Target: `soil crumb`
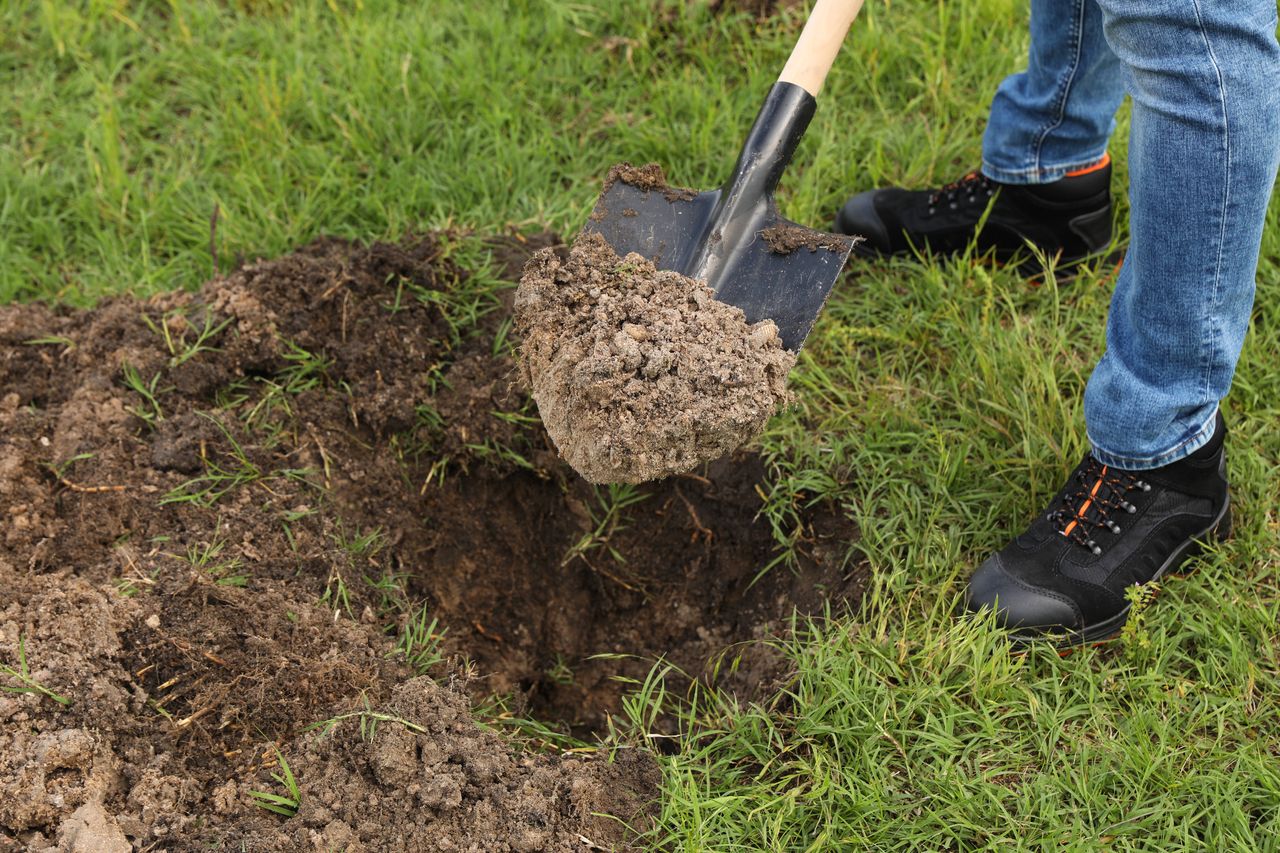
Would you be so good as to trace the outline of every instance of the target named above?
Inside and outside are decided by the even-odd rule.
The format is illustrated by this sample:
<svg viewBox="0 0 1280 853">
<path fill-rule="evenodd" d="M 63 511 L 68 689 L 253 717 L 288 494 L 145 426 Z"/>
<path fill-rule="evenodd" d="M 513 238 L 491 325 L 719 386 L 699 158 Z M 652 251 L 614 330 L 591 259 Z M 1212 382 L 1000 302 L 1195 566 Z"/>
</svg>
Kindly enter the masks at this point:
<svg viewBox="0 0 1280 853">
<path fill-rule="evenodd" d="M 529 261 L 516 296 L 516 327 L 521 339 L 521 368 L 548 432 L 563 458 L 586 479 L 595 483 L 637 483 L 685 472 L 734 450 L 757 436 L 773 413 L 790 399 L 785 380 L 796 358 L 783 348 L 773 321 L 748 324 L 740 309 L 718 301 L 706 285 L 671 271 L 660 271 L 637 253 L 620 259 L 602 236 L 584 232 L 565 258 L 553 250 L 540 251 Z"/>
<path fill-rule="evenodd" d="M 634 166 L 626 161 L 613 166 L 607 174 L 602 189 L 602 196 L 617 182 L 624 183 L 641 190 L 659 192 L 670 202 L 691 200 L 697 195 L 697 191 L 689 188 L 675 187 L 668 184 L 666 176 L 660 165 L 656 163 L 650 163 L 640 166 Z M 598 210 L 592 214 L 594 218 L 598 212 L 603 217 L 603 212 Z M 634 211 L 629 215 L 636 215 Z"/>
<path fill-rule="evenodd" d="M 786 255 L 804 247 L 812 252 L 823 250 L 835 252 L 845 252 L 854 238 L 823 232 L 801 226 L 778 224 L 760 231 L 761 238 L 772 253 Z"/>
</svg>

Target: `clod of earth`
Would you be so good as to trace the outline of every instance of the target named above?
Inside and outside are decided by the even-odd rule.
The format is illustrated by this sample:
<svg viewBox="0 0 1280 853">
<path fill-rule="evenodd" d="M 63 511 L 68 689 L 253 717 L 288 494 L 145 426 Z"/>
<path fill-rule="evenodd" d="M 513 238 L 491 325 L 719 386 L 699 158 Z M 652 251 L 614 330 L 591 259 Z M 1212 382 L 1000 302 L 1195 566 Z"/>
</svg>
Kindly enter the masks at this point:
<svg viewBox="0 0 1280 853">
<path fill-rule="evenodd" d="M 760 231 L 760 237 L 773 253 L 783 255 L 790 254 L 798 249 L 805 248 L 812 252 L 823 250 L 834 252 L 842 252 L 847 250 L 849 238 L 794 225 L 778 224 Z"/>
<path fill-rule="evenodd" d="M 691 200 L 697 196 L 697 190 L 670 185 L 660 165 L 656 163 L 650 163 L 639 166 L 635 166 L 626 161 L 610 167 L 602 187 L 602 194 L 607 192 L 618 181 L 642 190 L 659 192 L 670 202 Z M 623 211 L 624 216 L 629 214 Z"/>
<path fill-rule="evenodd" d="M 785 380 L 796 358 L 784 348 L 772 320 L 749 324 L 740 309 L 718 301 L 705 285 L 673 271 L 660 271 L 637 253 L 620 259 L 600 234 L 583 233 L 565 257 L 550 248 L 537 253 L 527 265 L 516 298 L 516 325 L 522 339 L 520 368 L 548 432 L 564 460 L 593 483 L 638 483 L 684 472 L 738 448 L 759 434 L 770 416 L 790 399 Z"/>
</svg>

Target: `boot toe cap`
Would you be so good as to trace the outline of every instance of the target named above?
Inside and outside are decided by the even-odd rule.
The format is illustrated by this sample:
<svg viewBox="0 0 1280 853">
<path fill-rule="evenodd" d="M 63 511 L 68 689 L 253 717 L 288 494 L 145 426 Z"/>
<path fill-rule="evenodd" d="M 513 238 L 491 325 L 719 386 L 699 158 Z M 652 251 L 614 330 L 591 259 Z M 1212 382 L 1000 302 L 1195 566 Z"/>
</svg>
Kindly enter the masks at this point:
<svg viewBox="0 0 1280 853">
<path fill-rule="evenodd" d="M 1022 582 L 1008 571 L 998 552 L 985 561 L 974 573 L 969 582 L 964 601 L 965 607 L 971 614 L 987 610 L 995 611 L 998 624 L 1007 629 L 1041 631 L 1078 629 L 1083 621 L 1081 612 L 1072 601 L 1058 593 Z"/>
<path fill-rule="evenodd" d="M 876 200 L 885 190 L 871 190 L 851 197 L 837 213 L 835 224 L 836 231 L 842 234 L 865 237 L 865 242 L 859 244 L 857 249 L 864 252 L 868 250 L 886 253 L 892 251 L 888 227 L 876 205 Z"/>
</svg>

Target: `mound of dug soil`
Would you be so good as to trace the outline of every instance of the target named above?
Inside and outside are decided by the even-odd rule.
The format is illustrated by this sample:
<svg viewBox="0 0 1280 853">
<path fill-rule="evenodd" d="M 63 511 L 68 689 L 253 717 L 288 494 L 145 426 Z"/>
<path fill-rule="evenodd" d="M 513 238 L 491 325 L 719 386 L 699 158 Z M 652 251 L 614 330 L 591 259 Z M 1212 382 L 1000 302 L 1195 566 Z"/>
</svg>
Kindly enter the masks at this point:
<svg viewBox="0 0 1280 853">
<path fill-rule="evenodd" d="M 819 613 L 826 602 L 856 602 L 862 579 L 849 565 L 852 529 L 838 509 L 796 498 L 795 565 L 759 574 L 778 552 L 769 523 L 761 517 L 764 462 L 746 454 L 652 486 L 593 488 L 560 462 L 515 380 L 508 335 L 512 286 L 470 273 L 455 240 L 443 234 L 392 246 L 322 240 L 286 258 L 252 265 L 192 293 L 110 301 L 90 312 L 31 305 L 0 309 L 0 688 L 0 850 L 551 850 L 628 849 L 658 797 L 656 765 L 647 753 L 624 747 L 584 753 L 561 752 L 542 728 L 514 742 L 476 727 L 470 709 L 479 702 L 490 725 L 510 725 L 526 715 L 583 738 L 619 725 L 623 692 L 663 656 L 682 670 L 756 697 L 786 676 L 785 662 L 747 642 L 782 630 L 794 609 Z M 511 280 L 541 241 L 494 244 Z M 293 817 L 266 811 L 254 791 L 298 800 Z M 296 779 L 296 797 L 283 782 L 283 759 Z"/>
<path fill-rule="evenodd" d="M 516 324 L 523 338 L 521 366 L 545 426 L 566 462 L 593 483 L 636 483 L 682 473 L 736 449 L 758 435 L 773 412 L 788 400 L 786 377 L 796 358 L 782 347 L 775 324 L 767 320 L 750 326 L 740 309 L 718 301 L 706 285 L 672 271 L 661 271 L 637 253 L 620 259 L 602 236 L 581 234 L 565 259 L 550 248 L 537 253 L 527 266 L 516 298 Z"/>
</svg>

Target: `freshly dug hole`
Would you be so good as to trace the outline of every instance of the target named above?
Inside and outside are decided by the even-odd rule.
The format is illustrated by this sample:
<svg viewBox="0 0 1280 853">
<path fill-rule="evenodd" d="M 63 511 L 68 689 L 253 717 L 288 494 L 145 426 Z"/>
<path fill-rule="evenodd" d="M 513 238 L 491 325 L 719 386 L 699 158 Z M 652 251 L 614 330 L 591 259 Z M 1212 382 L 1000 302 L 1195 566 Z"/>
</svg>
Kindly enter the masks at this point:
<svg viewBox="0 0 1280 853">
<path fill-rule="evenodd" d="M 762 457 L 738 453 L 696 471 L 642 487 L 593 488 L 560 461 L 516 383 L 515 363 L 501 344 L 514 287 L 492 283 L 487 291 L 454 258 L 446 237 L 424 237 L 397 246 L 326 240 L 209 283 L 197 293 L 169 293 L 144 302 L 120 297 L 88 312 L 33 305 L 0 307 L 0 651 L 0 662 L 14 666 L 21 645 L 36 679 L 72 702 L 68 707 L 42 695 L 0 693 L 0 851 L 66 845 L 98 826 L 101 850 L 125 837 L 134 848 L 294 850 L 308 843 L 337 850 L 578 849 L 581 834 L 607 849 L 625 849 L 630 836 L 618 819 L 643 830 L 659 790 L 649 755 L 533 755 L 471 729 L 466 704 L 497 694 L 510 709 L 587 738 L 620 720 L 621 698 L 659 659 L 709 681 L 727 649 L 716 682 L 747 698 L 766 698 L 788 673 L 787 661 L 751 642 L 785 632 L 790 614 L 856 603 L 865 578 L 849 566 L 853 528 L 841 507 L 794 494 L 795 565 L 762 572 L 779 554 L 770 523 L 760 515 L 771 476 Z M 398 644 L 406 626 L 423 612 L 447 660 L 429 670 L 448 687 L 420 679 Z M 299 777 L 304 806 L 289 820 L 254 806 L 249 790 L 279 792 L 277 748 Z M 348 717 L 325 738 L 306 728 L 329 718 L 371 711 L 408 720 L 433 734 L 385 725 L 365 744 L 358 717 Z M 543 239 L 496 241 L 509 283 Z M 430 815 L 403 798 L 399 769 L 411 769 L 424 786 L 412 802 L 439 802 Z M 186 347 L 207 327 L 203 351 L 177 360 L 162 331 Z M 154 390 L 154 408 L 127 378 L 132 373 Z M 454 318 L 482 316 L 454 335 Z"/>
<path fill-rule="evenodd" d="M 517 332 L 522 336 L 521 369 L 546 428 L 564 460 L 593 483 L 638 483 L 688 471 L 743 445 L 758 434 L 774 411 L 789 400 L 785 379 L 796 358 L 783 348 L 775 325 L 767 320 L 750 325 L 739 308 L 718 301 L 706 285 L 672 271 L 660 271 L 637 253 L 620 259 L 600 234 L 583 233 L 565 258 L 553 248 L 537 252 L 526 267 L 515 302 Z"/>
</svg>

